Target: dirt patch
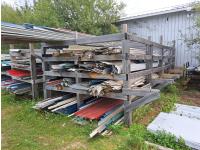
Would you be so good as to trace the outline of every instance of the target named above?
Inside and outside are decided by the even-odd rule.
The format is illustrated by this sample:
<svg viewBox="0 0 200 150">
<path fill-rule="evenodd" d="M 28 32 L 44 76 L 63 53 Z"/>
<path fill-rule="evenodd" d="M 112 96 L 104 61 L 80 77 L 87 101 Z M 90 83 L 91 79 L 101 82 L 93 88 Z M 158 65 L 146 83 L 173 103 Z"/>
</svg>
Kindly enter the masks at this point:
<svg viewBox="0 0 200 150">
<path fill-rule="evenodd" d="M 1 112 L 1 116 L 3 120 L 5 118 L 3 117 L 10 115 L 10 114 L 14 114 L 14 112 L 19 112 L 17 111 L 21 109 L 21 107 L 19 106 L 14 107 L 4 108 L 3 108 Z"/>
<path fill-rule="evenodd" d="M 45 146 L 51 145 L 51 144 L 55 142 L 49 138 L 51 137 L 39 136 L 37 140 L 38 142 Z"/>
<path fill-rule="evenodd" d="M 60 149 L 63 150 L 87 150 L 87 146 L 86 145 L 82 143 L 77 141 L 78 142 L 74 142 L 69 144 L 64 148 Z"/>
<path fill-rule="evenodd" d="M 181 97 L 180 102 L 184 104 L 195 105 L 196 106 L 200 106 L 200 92 L 198 91 L 185 91 L 181 92 Z"/>
</svg>

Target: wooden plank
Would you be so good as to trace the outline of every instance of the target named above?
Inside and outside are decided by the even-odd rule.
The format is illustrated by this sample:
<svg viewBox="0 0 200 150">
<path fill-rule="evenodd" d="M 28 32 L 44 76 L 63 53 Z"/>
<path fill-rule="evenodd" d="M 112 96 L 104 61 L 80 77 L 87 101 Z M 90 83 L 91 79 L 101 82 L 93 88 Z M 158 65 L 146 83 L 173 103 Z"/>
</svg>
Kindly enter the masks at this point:
<svg viewBox="0 0 200 150">
<path fill-rule="evenodd" d="M 130 86 L 129 81 L 128 83 L 129 79 L 128 73 L 129 75 L 130 71 L 130 63 L 131 63 L 129 59 L 125 57 L 122 61 L 123 66 L 123 70 L 122 71 L 126 76 L 126 80 L 124 80 L 123 85 L 124 88 L 129 88 Z M 127 24 L 123 24 L 123 29 L 122 29 L 125 36 L 126 36 L 124 40 L 122 40 L 122 54 L 127 55 L 127 57 L 130 53 L 129 41 L 127 39 L 127 31 L 128 29 Z M 124 123 L 128 125 L 129 127 L 132 123 L 132 112 L 125 112 L 124 115 Z M 129 95 L 126 95 L 127 100 L 125 101 L 124 102 L 124 107 L 125 107 L 131 104 L 131 100 Z"/>
<path fill-rule="evenodd" d="M 52 110 L 50 111 L 54 112 L 60 109 L 62 109 L 75 104 L 78 102 L 74 101 L 70 103 L 68 103 L 66 104 Z"/>
<path fill-rule="evenodd" d="M 47 85 L 46 88 L 48 90 L 60 91 L 64 92 L 75 93 L 88 95 L 89 94 L 87 90 L 79 90 L 68 87 L 64 87 L 61 89 L 57 89 L 56 87 L 50 86 Z M 107 93 L 101 97 L 106 97 L 116 99 L 127 100 L 127 98 L 121 93 L 109 92 L 111 93 Z"/>
<path fill-rule="evenodd" d="M 110 42 L 119 41 L 124 39 L 124 34 L 118 33 L 116 34 L 112 34 L 99 36 L 93 37 L 82 38 L 76 39 L 76 44 L 80 45 L 83 44 L 90 44 L 97 43 Z"/>
<path fill-rule="evenodd" d="M 137 36 L 132 34 L 128 34 L 128 40 L 135 41 L 136 42 L 145 44 L 153 46 L 158 48 L 171 49 L 173 48 L 168 46 L 167 46 L 159 44 L 160 43 L 156 43 L 151 41 Z"/>
<path fill-rule="evenodd" d="M 69 72 L 59 71 L 61 72 L 55 71 L 45 71 L 44 74 L 46 76 L 52 76 L 65 77 L 75 77 L 75 72 Z"/>
<path fill-rule="evenodd" d="M 54 109 L 55 108 L 66 104 L 76 100 L 76 97 L 72 97 L 72 98 L 67 99 L 57 103 L 55 105 L 47 107 L 49 108 L 47 109 Z"/>
<path fill-rule="evenodd" d="M 150 60 L 146 60 L 146 68 L 148 71 L 148 69 L 152 70 L 153 62 L 152 58 L 153 60 L 153 47 L 150 45 L 146 45 L 146 53 L 147 55 L 151 55 L 151 59 Z M 152 75 L 153 74 L 148 74 L 146 77 L 146 79 L 147 83 L 151 83 Z M 149 40 L 151 40 L 151 37 L 148 37 Z"/>
<path fill-rule="evenodd" d="M 77 61 L 77 58 L 79 62 L 80 61 L 106 61 L 110 60 L 108 61 L 119 60 L 123 60 L 125 57 L 125 55 L 121 54 L 115 54 L 113 55 L 96 55 L 92 58 L 88 58 L 80 57 L 79 58 L 73 56 L 71 57 L 44 57 L 43 60 L 47 62 L 51 62 L 58 61 L 62 62 L 71 61 Z M 127 58 L 131 60 L 144 60 L 151 59 L 151 56 L 149 55 L 137 55 L 129 54 Z M 160 59 L 160 57 L 158 56 L 154 56 L 155 61 L 156 60 Z"/>
<path fill-rule="evenodd" d="M 88 91 L 84 90 L 79 90 L 68 87 L 64 87 L 61 89 L 57 89 L 56 87 L 50 86 L 47 85 L 46 88 L 48 90 L 60 91 L 72 93 L 86 94 L 88 94 Z"/>
<path fill-rule="evenodd" d="M 147 95 L 133 102 L 129 105 L 124 107 L 124 111 L 126 112 L 129 112 L 139 107 L 149 103 L 159 98 L 160 97 L 160 93 L 158 92 L 154 92 L 152 93 Z"/>
<path fill-rule="evenodd" d="M 37 76 L 36 64 L 36 60 L 34 56 L 34 45 L 33 43 L 29 43 L 30 52 L 31 56 L 30 61 L 30 69 L 31 73 L 32 85 L 31 83 L 32 87 L 32 98 L 35 99 L 38 95 L 38 86 L 36 82 Z"/>
<path fill-rule="evenodd" d="M 47 81 L 47 76 L 45 75 L 45 71 L 46 71 L 48 67 L 47 62 L 42 61 L 42 65 L 43 75 L 43 92 L 44 90 L 43 95 L 45 100 L 46 99 L 50 97 L 50 96 L 46 87 L 46 81 L 47 83 L 46 79 Z M 42 43 L 43 47 L 42 48 L 42 54 L 43 56 L 46 52 L 46 48 L 44 47 L 45 43 Z"/>
<path fill-rule="evenodd" d="M 123 88 L 122 91 L 123 96 L 124 95 L 128 95 L 133 96 L 131 95 L 138 96 L 145 96 L 152 93 L 158 93 L 161 91 L 156 89 L 152 89 L 148 88 L 150 89 L 141 88 L 137 88 L 131 89 Z"/>
<path fill-rule="evenodd" d="M 126 76 L 122 74 L 118 75 L 103 74 L 95 73 L 83 73 L 77 72 L 77 76 L 80 78 L 84 78 L 99 79 L 108 79 L 123 80 L 125 77 Z M 51 76 L 66 77 L 75 77 L 75 72 L 71 72 L 61 71 L 60 72 L 56 71 L 46 71 L 43 73 L 47 76 Z"/>
<path fill-rule="evenodd" d="M 166 69 L 170 67 L 171 66 L 169 63 L 168 65 L 161 67 L 154 68 L 146 70 L 143 70 L 135 72 L 129 74 L 129 77 L 132 78 L 130 79 L 135 78 L 146 75 L 157 72 L 161 71 L 162 69 Z"/>
</svg>

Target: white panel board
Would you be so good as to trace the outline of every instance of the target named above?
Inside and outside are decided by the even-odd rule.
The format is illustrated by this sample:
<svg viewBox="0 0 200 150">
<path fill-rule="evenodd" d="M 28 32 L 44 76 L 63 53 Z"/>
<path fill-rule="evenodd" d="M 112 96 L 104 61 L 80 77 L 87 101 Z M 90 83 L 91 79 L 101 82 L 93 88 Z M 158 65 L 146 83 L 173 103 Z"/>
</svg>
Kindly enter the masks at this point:
<svg viewBox="0 0 200 150">
<path fill-rule="evenodd" d="M 196 149 L 200 149 L 200 120 L 192 118 L 184 117 L 186 116 L 181 116 L 174 114 L 170 114 L 161 112 L 155 119 L 147 128 L 148 130 L 152 132 L 161 131 L 166 131 L 164 132 L 170 133 L 174 135 L 178 138 L 182 137 L 185 141 L 186 145 Z"/>
<path fill-rule="evenodd" d="M 175 110 L 169 113 L 171 113 L 176 114 L 181 116 L 185 116 L 191 118 L 195 118 L 200 120 L 200 107 L 186 105 L 180 104 L 175 104 Z"/>
</svg>

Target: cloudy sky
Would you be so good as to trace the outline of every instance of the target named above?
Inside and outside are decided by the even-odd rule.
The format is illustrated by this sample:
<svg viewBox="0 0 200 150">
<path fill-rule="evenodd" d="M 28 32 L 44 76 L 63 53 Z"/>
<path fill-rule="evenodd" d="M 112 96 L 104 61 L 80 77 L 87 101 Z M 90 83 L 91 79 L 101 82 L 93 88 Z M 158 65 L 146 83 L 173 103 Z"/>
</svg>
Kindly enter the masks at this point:
<svg viewBox="0 0 200 150">
<path fill-rule="evenodd" d="M 126 9 L 125 7 L 124 13 L 128 16 L 134 15 L 143 12 L 147 12 L 151 10 L 155 10 L 154 11 L 158 9 L 169 7 L 173 6 L 180 5 L 196 1 L 200 1 L 200 0 L 115 0 L 119 2 L 122 1 L 126 4 Z M 4 2 L 8 3 L 13 6 L 19 5 L 23 5 L 25 1 L 26 0 L 1 0 Z M 33 0 L 27 0 L 31 3 L 32 3 Z"/>
</svg>

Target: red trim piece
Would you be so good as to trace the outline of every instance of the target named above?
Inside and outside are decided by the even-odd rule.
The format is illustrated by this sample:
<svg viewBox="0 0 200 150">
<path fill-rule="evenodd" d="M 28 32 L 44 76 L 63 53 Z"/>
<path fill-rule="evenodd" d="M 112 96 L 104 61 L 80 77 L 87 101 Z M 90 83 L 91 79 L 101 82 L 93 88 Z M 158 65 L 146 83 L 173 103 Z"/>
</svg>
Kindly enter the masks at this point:
<svg viewBox="0 0 200 150">
<path fill-rule="evenodd" d="M 123 100 L 116 99 L 104 98 L 100 98 L 98 102 L 86 108 L 76 112 L 75 115 L 80 117 L 93 120 L 94 119 L 98 119 L 107 112 L 111 111 L 111 110 L 117 106 L 121 105 L 123 104 Z"/>
</svg>

